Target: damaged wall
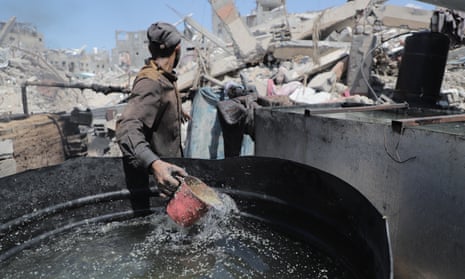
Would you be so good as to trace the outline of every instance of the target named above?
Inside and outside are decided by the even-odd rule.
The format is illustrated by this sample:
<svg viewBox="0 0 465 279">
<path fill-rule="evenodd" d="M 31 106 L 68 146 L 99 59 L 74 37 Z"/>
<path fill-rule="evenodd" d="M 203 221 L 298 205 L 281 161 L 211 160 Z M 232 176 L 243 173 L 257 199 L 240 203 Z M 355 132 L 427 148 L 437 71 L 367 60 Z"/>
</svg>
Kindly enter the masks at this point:
<svg viewBox="0 0 465 279">
<path fill-rule="evenodd" d="M 84 79 L 90 76 L 97 75 L 101 75 L 106 72 L 107 72 L 110 67 L 110 58 L 108 52 L 104 50 L 96 50 L 91 53 L 86 53 L 83 48 L 77 51 L 55 50 L 48 50 L 43 53 L 47 62 L 52 65 L 58 70 L 66 72 L 78 78 Z"/>
<path fill-rule="evenodd" d="M 146 30 L 136 31 L 132 32 L 128 31 L 117 30 L 115 33 L 115 37 L 116 45 L 114 49 L 112 49 L 111 58 L 112 63 L 119 66 L 124 70 L 134 69 L 138 69 L 144 65 L 144 60 L 150 56 L 148 49 Z"/>
<path fill-rule="evenodd" d="M 43 39 L 43 35 L 37 31 L 36 27 L 28 23 L 24 23 L 16 22 L 16 18 L 12 16 L 8 21 L 4 22 L 0 22 L 0 47 L 16 47 L 28 49 L 32 49 L 40 52 L 45 49 Z"/>
</svg>

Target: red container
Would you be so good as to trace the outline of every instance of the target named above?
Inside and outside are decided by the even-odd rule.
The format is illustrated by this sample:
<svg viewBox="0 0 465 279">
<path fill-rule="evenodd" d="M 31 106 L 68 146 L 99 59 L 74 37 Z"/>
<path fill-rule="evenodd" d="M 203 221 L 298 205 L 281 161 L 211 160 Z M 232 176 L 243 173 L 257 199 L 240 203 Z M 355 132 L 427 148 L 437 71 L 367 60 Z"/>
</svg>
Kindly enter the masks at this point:
<svg viewBox="0 0 465 279">
<path fill-rule="evenodd" d="M 215 191 L 197 178 L 192 176 L 186 176 L 183 180 L 180 186 L 173 197 L 168 204 L 166 209 L 167 213 L 171 219 L 181 226 L 186 227 L 193 225 L 196 222 L 208 211 L 210 207 L 221 204 L 221 201 Z"/>
</svg>

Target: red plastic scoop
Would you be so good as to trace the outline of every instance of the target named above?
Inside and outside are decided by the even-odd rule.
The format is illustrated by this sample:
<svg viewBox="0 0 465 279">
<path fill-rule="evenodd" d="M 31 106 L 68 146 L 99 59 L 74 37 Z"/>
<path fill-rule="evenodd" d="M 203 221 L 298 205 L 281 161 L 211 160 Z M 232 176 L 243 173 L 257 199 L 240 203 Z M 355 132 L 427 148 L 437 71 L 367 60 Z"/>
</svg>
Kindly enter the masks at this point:
<svg viewBox="0 0 465 279">
<path fill-rule="evenodd" d="M 187 176 L 182 181 L 180 186 L 168 204 L 166 210 L 170 218 L 180 225 L 186 227 L 190 226 L 200 219 L 208 210 L 211 207 L 220 206 L 222 202 L 216 191 L 197 178 L 192 176 Z"/>
</svg>

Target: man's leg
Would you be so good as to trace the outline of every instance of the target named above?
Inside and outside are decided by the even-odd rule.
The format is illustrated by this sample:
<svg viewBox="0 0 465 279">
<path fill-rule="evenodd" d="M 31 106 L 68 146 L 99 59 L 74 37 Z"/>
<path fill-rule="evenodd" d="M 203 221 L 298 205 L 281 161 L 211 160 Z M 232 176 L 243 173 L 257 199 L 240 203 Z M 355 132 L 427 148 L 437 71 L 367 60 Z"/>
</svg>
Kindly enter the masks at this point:
<svg viewBox="0 0 465 279">
<path fill-rule="evenodd" d="M 149 177 L 149 173 L 143 168 L 134 166 L 129 159 L 123 157 L 123 165 L 125 173 L 125 178 L 127 187 L 131 194 L 130 199 L 131 205 L 133 209 L 137 215 L 146 215 L 150 213 L 150 200 Z"/>
</svg>

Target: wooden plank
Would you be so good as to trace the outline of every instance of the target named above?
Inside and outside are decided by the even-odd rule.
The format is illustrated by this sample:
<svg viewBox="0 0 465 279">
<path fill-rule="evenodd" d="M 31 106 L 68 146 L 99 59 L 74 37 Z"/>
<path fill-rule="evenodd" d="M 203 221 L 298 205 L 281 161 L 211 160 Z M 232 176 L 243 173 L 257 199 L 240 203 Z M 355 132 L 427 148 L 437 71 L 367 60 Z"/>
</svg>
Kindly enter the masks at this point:
<svg viewBox="0 0 465 279">
<path fill-rule="evenodd" d="M 443 115 L 423 117 L 412 118 L 400 119 L 392 120 L 392 129 L 397 132 L 400 133 L 407 127 L 417 126 L 431 124 L 449 123 L 454 122 L 461 122 L 465 121 L 465 114 L 454 114 L 452 115 Z"/>
</svg>

